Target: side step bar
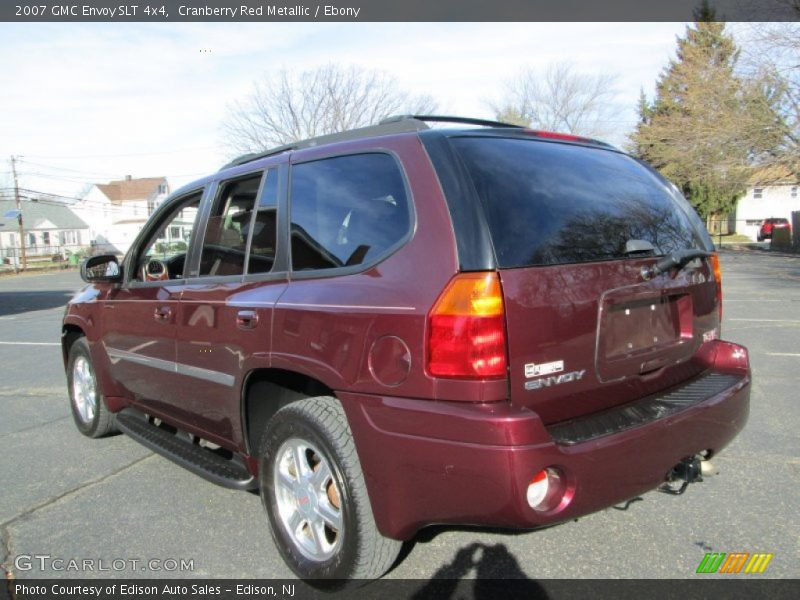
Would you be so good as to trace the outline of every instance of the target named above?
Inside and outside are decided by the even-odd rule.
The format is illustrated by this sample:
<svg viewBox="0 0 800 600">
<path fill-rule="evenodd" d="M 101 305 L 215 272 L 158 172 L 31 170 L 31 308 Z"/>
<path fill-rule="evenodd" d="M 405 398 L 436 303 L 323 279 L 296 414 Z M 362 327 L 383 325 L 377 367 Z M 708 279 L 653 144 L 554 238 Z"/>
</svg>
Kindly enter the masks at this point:
<svg viewBox="0 0 800 600">
<path fill-rule="evenodd" d="M 149 423 L 139 412 L 132 409 L 124 409 L 115 416 L 120 430 L 148 448 L 209 481 L 224 487 L 243 490 L 251 490 L 257 488 L 257 481 L 244 466 L 232 460 L 226 459 L 209 450 Z"/>
</svg>

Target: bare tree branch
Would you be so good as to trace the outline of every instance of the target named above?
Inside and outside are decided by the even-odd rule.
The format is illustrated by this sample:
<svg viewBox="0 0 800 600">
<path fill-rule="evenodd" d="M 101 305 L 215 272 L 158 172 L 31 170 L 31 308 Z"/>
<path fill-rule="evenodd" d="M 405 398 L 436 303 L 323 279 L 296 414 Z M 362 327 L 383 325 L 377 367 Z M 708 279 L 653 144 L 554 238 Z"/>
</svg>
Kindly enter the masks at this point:
<svg viewBox="0 0 800 600">
<path fill-rule="evenodd" d="M 253 91 L 247 98 L 231 103 L 229 113 L 222 126 L 225 136 L 225 143 L 232 153 L 255 152 L 299 140 L 373 124 L 390 115 L 401 113 L 428 113 L 436 111 L 436 103 L 429 95 L 413 95 L 398 89 L 397 81 L 392 77 L 379 71 L 366 70 L 356 66 L 345 67 L 330 64 L 296 74 L 283 70 L 269 74 L 254 83 Z"/>
<path fill-rule="evenodd" d="M 622 108 L 616 101 L 617 93 L 615 86 L 617 76 L 609 73 L 588 74 L 577 72 L 573 64 L 566 62 L 559 62 L 551 65 L 541 73 L 530 67 L 523 68 L 519 74 L 506 83 L 504 96 L 501 101 L 489 103 L 498 119 L 543 129 L 596 137 L 605 137 L 613 133 Z"/>
</svg>

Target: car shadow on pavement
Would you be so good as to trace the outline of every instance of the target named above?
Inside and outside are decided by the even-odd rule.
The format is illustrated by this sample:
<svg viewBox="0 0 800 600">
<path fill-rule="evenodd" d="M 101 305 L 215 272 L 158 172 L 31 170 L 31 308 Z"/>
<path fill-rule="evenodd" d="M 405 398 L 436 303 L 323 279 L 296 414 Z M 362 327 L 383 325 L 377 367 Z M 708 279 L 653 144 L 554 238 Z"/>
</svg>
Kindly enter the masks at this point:
<svg viewBox="0 0 800 600">
<path fill-rule="evenodd" d="M 64 306 L 74 294 L 74 290 L 48 290 L 41 291 L 0 292 L 0 316 L 5 316 L 34 311 L 50 309 Z"/>
</svg>

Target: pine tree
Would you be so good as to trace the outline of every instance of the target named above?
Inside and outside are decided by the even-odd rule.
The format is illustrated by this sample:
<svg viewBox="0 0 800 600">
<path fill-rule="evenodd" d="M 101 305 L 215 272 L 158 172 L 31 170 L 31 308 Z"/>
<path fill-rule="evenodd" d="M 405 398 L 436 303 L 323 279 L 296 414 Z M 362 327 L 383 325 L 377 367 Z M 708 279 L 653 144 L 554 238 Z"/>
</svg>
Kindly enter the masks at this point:
<svg viewBox="0 0 800 600">
<path fill-rule="evenodd" d="M 699 20 L 687 29 L 685 37 L 678 39 L 677 55 L 662 73 L 657 83 L 656 96 L 652 104 L 641 98 L 639 105 L 640 121 L 632 137 L 633 151 L 653 164 L 662 174 L 680 187 L 701 215 L 726 213 L 731 210 L 737 198 L 744 192 L 755 162 L 776 143 L 770 131 L 777 118 L 771 102 L 759 85 L 738 78 L 735 71 L 739 52 L 732 38 L 725 31 L 725 24 L 708 20 Z M 699 15 L 699 19 L 713 19 L 713 14 L 708 9 Z"/>
</svg>

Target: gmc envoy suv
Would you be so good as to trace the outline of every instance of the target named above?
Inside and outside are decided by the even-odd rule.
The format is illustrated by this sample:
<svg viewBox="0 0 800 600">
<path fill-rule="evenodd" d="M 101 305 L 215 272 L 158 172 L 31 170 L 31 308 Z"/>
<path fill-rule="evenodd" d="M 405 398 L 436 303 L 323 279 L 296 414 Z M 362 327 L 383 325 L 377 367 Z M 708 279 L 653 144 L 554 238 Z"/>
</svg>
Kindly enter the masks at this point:
<svg viewBox="0 0 800 600">
<path fill-rule="evenodd" d="M 717 255 L 701 220 L 675 187 L 647 165 L 599 141 L 473 119 L 403 115 L 370 127 L 313 139 L 237 159 L 218 172 L 182 188 L 157 208 L 121 263 L 112 255 L 89 257 L 81 267 L 87 286 L 68 303 L 61 337 L 72 411 L 78 430 L 92 438 L 120 431 L 217 485 L 260 492 L 278 550 L 297 575 L 317 581 L 378 578 L 393 565 L 403 542 L 430 523 L 534 529 L 591 513 L 657 488 L 677 495 L 710 471 L 709 459 L 731 442 L 747 421 L 751 377 L 746 349 L 720 339 L 721 277 Z M 452 121 L 456 127 L 429 127 L 436 121 Z"/>
</svg>

